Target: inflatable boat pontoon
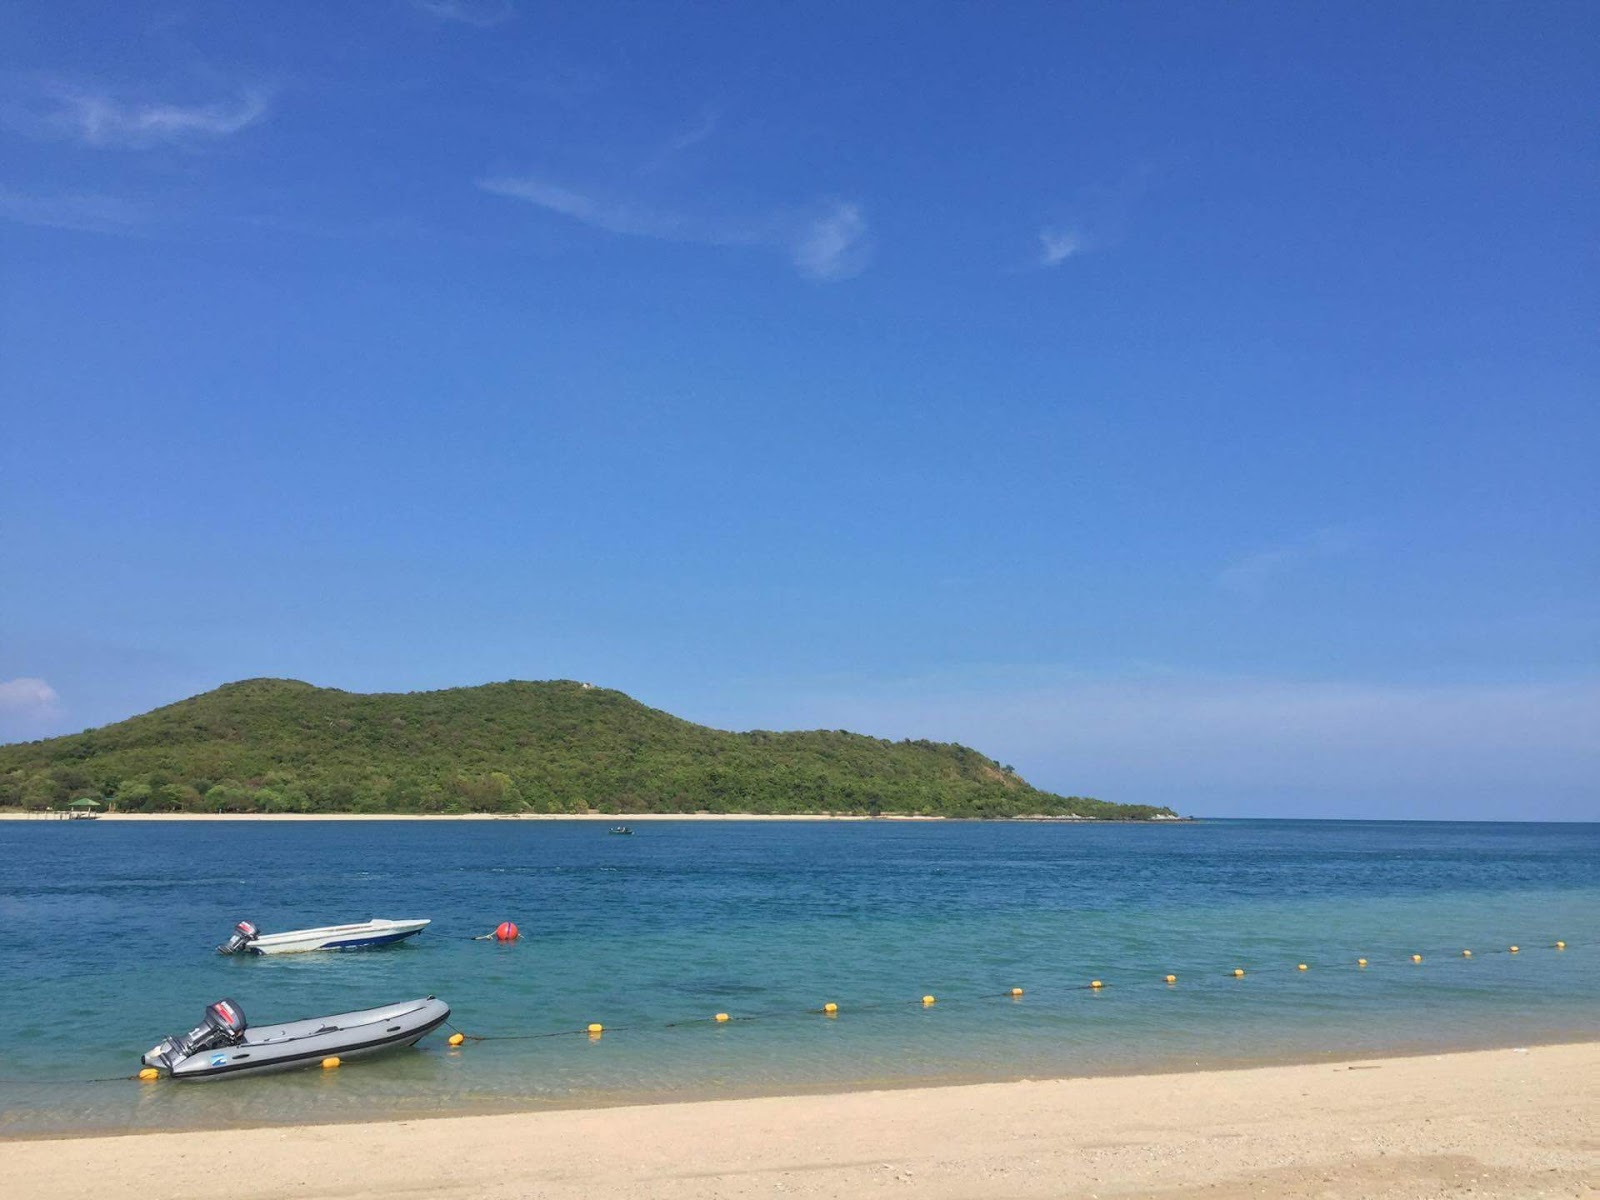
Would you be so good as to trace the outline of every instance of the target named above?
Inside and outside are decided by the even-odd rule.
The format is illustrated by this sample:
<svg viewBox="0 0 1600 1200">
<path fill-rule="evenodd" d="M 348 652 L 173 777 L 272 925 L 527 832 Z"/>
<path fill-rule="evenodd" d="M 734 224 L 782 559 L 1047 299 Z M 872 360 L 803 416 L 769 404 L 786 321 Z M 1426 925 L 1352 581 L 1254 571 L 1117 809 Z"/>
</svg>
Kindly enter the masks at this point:
<svg viewBox="0 0 1600 1200">
<path fill-rule="evenodd" d="M 168 1037 L 141 1057 L 144 1064 L 178 1080 L 210 1080 L 241 1075 L 316 1066 L 326 1058 L 353 1059 L 410 1046 L 443 1023 L 451 1011 L 446 1003 L 432 996 L 382 1007 L 298 1021 L 262 1028 L 250 1028 L 239 1005 L 226 998 L 207 1007 L 204 1022 L 187 1034 Z"/>
</svg>

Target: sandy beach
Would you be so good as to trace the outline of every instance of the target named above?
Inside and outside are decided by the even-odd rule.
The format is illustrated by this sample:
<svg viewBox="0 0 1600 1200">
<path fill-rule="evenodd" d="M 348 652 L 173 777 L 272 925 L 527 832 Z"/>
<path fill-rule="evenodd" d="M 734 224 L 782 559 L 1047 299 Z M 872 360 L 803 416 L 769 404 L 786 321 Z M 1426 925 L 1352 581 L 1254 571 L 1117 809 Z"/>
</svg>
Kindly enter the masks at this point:
<svg viewBox="0 0 1600 1200">
<path fill-rule="evenodd" d="M 661 821 L 737 822 L 942 822 L 974 819 L 898 813 L 874 816 L 852 813 L 769 814 L 765 813 L 590 813 L 574 814 L 534 813 L 464 813 L 442 814 L 360 813 L 199 813 L 195 812 L 131 813 L 97 813 L 94 820 L 128 823 L 189 822 L 195 821 L 264 822 L 392 821 L 427 822 L 494 821 L 590 821 L 622 826 Z M 1190 823 L 1194 818 L 1161 816 L 1145 821 L 1132 822 L 1079 816 L 1039 814 L 1000 818 L 1010 822 L 1171 825 Z M 0 821 L 43 821 L 62 818 L 60 813 L 9 811 L 0 811 Z"/>
<path fill-rule="evenodd" d="M 1080 1079 L 374 1123 L 0 1143 L 8 1195 L 31 1198 L 226 1198 L 314 1197 L 355 1200 L 403 1195 L 479 1200 L 651 1197 L 981 1197 L 1441 1197 L 1600 1197 L 1600 1043 L 1184 1074 Z"/>
<path fill-rule="evenodd" d="M 168 813 L 98 813 L 95 820 L 132 823 L 203 821 L 252 822 L 395 821 L 422 822 L 497 821 L 592 821 L 621 826 L 656 821 L 759 821 L 782 822 L 857 821 L 945 821 L 945 817 L 890 814 L 873 817 L 857 814 L 652 813 L 616 814 L 596 813 L 570 814 L 519 813 L 400 814 L 396 813 L 214 813 L 172 812 Z M 44 813 L 0 812 L 0 820 L 48 820 Z M 1072 817 L 1023 817 L 1016 820 L 1086 821 L 1092 819 Z"/>
</svg>

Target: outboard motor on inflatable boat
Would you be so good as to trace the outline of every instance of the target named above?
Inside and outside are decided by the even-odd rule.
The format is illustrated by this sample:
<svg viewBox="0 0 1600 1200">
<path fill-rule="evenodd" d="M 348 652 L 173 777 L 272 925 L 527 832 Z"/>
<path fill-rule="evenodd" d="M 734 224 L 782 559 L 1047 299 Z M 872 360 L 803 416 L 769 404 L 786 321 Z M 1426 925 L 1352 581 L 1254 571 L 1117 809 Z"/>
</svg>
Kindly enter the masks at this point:
<svg viewBox="0 0 1600 1200">
<path fill-rule="evenodd" d="M 207 1007 L 203 1023 L 186 1034 L 165 1039 L 142 1057 L 144 1065 L 170 1071 L 176 1062 L 195 1053 L 237 1044 L 247 1028 L 247 1021 L 242 1011 L 234 1001 L 223 998 Z"/>
<path fill-rule="evenodd" d="M 233 954 L 248 949 L 250 945 L 258 936 L 258 928 L 248 921 L 242 921 L 236 924 L 233 933 L 225 943 L 218 947 L 219 952 L 226 954 Z"/>
</svg>

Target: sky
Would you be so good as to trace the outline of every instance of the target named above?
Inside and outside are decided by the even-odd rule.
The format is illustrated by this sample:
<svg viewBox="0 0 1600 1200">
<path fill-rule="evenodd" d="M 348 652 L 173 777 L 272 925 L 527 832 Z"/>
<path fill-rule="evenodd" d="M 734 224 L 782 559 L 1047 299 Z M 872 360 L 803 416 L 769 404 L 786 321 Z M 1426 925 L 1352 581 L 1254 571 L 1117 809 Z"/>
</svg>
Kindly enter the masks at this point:
<svg viewBox="0 0 1600 1200">
<path fill-rule="evenodd" d="M 278 675 L 351 690 L 411 691 L 515 678 L 588 680 L 719 728 L 834 728 L 973 744 L 1046 789 L 1220 816 L 1600 819 L 1600 155 L 1600 7 L 1592 4 L 536 4 L 528 0 L 419 0 L 241 5 L 23 0 L 0 9 L 0 741 L 38 738 L 112 722 L 237 678 Z"/>
</svg>

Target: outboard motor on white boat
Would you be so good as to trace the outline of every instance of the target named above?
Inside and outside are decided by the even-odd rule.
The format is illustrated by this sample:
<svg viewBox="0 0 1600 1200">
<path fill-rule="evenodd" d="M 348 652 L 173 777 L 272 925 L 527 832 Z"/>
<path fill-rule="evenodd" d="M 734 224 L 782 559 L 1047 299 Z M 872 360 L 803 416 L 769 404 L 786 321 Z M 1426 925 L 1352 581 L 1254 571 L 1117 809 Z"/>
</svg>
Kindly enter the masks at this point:
<svg viewBox="0 0 1600 1200">
<path fill-rule="evenodd" d="M 178 1061 L 201 1052 L 239 1044 L 248 1026 L 245 1016 L 237 1004 L 230 999 L 224 999 L 207 1006 L 203 1023 L 186 1034 L 167 1038 L 141 1057 L 145 1065 L 170 1072 Z"/>
<path fill-rule="evenodd" d="M 217 948 L 220 953 L 231 955 L 248 949 L 253 941 L 257 939 L 259 934 L 258 928 L 248 921 L 242 921 L 237 923 L 232 934 L 226 942 Z"/>
</svg>

